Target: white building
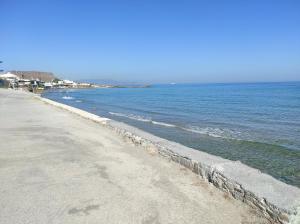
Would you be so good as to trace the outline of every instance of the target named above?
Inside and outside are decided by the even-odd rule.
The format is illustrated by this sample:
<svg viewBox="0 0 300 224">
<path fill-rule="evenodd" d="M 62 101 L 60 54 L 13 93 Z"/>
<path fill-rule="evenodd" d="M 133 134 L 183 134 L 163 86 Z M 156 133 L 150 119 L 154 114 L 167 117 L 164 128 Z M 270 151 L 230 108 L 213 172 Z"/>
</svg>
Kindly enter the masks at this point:
<svg viewBox="0 0 300 224">
<path fill-rule="evenodd" d="M 52 86 L 52 83 L 48 82 L 46 82 L 45 81 L 44 86 L 46 89 L 52 88 L 53 84 Z"/>
<path fill-rule="evenodd" d="M 9 87 L 14 88 L 16 87 L 19 79 L 19 77 L 9 72 L 8 73 L 2 74 L 0 75 L 0 79 L 1 79 L 5 80 L 9 82 Z"/>
<path fill-rule="evenodd" d="M 69 80 L 63 80 L 63 82 L 65 86 L 69 86 L 70 88 L 70 86 L 75 87 L 77 86 L 77 83 L 73 81 Z"/>
<path fill-rule="evenodd" d="M 29 86 L 30 84 L 30 80 L 28 79 L 19 79 L 18 82 L 18 86 L 20 87 Z"/>
<path fill-rule="evenodd" d="M 1 75 L 0 74 L 0 78 L 3 79 L 7 80 L 12 81 L 18 80 L 20 78 L 18 76 L 13 74 L 9 72 Z"/>
</svg>

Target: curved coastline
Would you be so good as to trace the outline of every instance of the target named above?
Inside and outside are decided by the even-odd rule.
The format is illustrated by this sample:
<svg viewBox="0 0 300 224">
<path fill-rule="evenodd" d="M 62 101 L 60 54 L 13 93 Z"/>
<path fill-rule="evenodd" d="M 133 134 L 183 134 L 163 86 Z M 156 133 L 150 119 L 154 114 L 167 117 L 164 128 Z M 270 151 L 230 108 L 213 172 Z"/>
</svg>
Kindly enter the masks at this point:
<svg viewBox="0 0 300 224">
<path fill-rule="evenodd" d="M 140 145 L 148 149 L 155 150 L 158 154 L 182 165 L 191 170 L 195 173 L 221 190 L 229 193 L 235 198 L 244 202 L 257 210 L 262 214 L 272 221 L 278 223 L 286 223 L 290 220 L 299 219 L 300 197 L 300 189 L 296 187 L 286 184 L 258 170 L 245 165 L 238 161 L 232 161 L 187 147 L 177 143 L 166 140 L 126 124 L 96 115 L 77 108 L 53 101 L 39 96 L 34 97 L 46 103 L 65 110 L 96 122 L 113 130 L 125 139 L 137 145 Z"/>
<path fill-rule="evenodd" d="M 233 97 L 235 91 L 231 92 L 228 88 L 228 97 L 223 98 L 219 93 L 220 87 L 213 85 L 213 90 L 204 88 L 200 85 L 196 85 L 194 89 L 190 86 L 166 87 L 157 86 L 150 89 L 133 90 L 102 89 L 76 90 L 63 89 L 59 90 L 53 89 L 42 94 L 43 97 L 87 111 L 94 114 L 131 125 L 161 138 L 176 142 L 191 148 L 234 161 L 241 161 L 242 163 L 268 174 L 281 181 L 300 188 L 300 156 L 298 132 L 298 119 L 295 115 L 299 108 L 294 110 L 287 109 L 278 102 L 271 103 L 270 100 L 277 96 L 271 92 L 278 88 L 282 91 L 290 87 L 275 84 L 261 97 L 260 103 L 250 99 L 249 92 L 242 90 L 237 99 Z M 292 105 L 296 103 L 288 97 L 284 97 L 285 105 Z M 264 91 L 264 86 L 257 84 L 258 91 Z M 295 124 L 287 123 L 283 124 L 279 121 L 288 121 Z M 73 99 L 65 99 L 66 96 L 73 97 Z M 162 122 L 168 125 L 157 124 L 157 122 Z M 248 100 L 244 101 L 245 96 L 249 96 Z M 281 124 L 271 123 L 276 120 Z M 245 112 L 244 104 L 248 105 Z M 271 93 L 272 97 L 265 97 Z M 289 114 L 282 113 L 282 109 Z M 242 86 L 237 88 L 241 91 Z M 293 93 L 296 97 L 298 92 Z M 246 91 L 248 86 L 244 86 Z M 263 107 L 262 102 L 265 102 Z"/>
</svg>

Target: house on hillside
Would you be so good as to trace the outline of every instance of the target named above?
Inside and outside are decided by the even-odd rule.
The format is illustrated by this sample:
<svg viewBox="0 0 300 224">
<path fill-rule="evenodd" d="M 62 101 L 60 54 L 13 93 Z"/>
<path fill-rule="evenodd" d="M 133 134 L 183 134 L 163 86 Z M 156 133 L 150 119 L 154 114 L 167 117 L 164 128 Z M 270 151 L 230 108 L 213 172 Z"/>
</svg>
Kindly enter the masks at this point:
<svg viewBox="0 0 300 224">
<path fill-rule="evenodd" d="M 18 76 L 9 72 L 8 73 L 2 74 L 0 75 L 0 79 L 11 80 L 17 80 L 20 78 Z"/>
<path fill-rule="evenodd" d="M 1 81 L 2 85 L 8 88 L 14 88 L 18 86 L 18 83 L 19 77 L 14 74 L 13 74 L 9 72 L 8 73 L 2 74 L 0 75 L 0 79 L 4 81 Z"/>
</svg>

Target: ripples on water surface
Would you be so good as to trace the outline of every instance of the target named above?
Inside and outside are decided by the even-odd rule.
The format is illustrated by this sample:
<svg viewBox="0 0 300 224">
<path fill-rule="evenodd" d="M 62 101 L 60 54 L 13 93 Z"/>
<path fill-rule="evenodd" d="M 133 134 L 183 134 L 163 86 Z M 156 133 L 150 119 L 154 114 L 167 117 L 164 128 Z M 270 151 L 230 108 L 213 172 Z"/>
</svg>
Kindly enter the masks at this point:
<svg viewBox="0 0 300 224">
<path fill-rule="evenodd" d="M 232 160 L 239 160 L 248 165 L 259 169 L 285 182 L 300 187 L 300 82 L 292 82 L 290 83 L 229 84 L 157 85 L 150 88 L 131 88 L 60 90 L 49 91 L 43 94 L 46 97 L 61 102 L 110 118 L 127 123 L 166 139 L 178 142 L 187 146 Z"/>
</svg>

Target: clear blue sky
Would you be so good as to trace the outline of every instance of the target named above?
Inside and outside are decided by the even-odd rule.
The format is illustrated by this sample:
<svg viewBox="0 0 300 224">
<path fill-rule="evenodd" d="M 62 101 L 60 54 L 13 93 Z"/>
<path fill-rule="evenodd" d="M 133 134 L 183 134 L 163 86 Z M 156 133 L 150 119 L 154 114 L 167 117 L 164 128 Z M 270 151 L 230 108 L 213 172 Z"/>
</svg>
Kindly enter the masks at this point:
<svg viewBox="0 0 300 224">
<path fill-rule="evenodd" d="M 279 81 L 300 80 L 300 0 L 238 0 L 234 1 L 226 0 L 200 0 L 196 1 L 182 0 L 141 0 L 73 1 L 48 0 L 30 1 L 0 0 L 0 22 L 1 36 L 0 59 L 5 62 L 0 66 L 6 70 L 33 70 L 52 71 L 63 78 L 78 79 L 93 78 L 149 82 L 236 82 L 259 81 Z"/>
</svg>

